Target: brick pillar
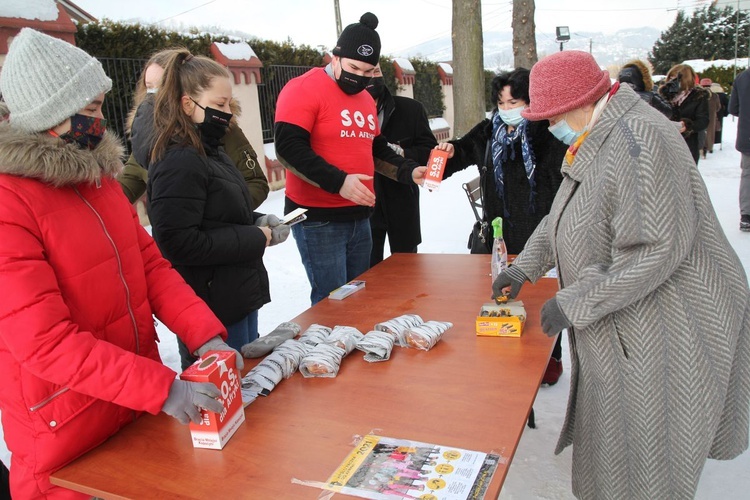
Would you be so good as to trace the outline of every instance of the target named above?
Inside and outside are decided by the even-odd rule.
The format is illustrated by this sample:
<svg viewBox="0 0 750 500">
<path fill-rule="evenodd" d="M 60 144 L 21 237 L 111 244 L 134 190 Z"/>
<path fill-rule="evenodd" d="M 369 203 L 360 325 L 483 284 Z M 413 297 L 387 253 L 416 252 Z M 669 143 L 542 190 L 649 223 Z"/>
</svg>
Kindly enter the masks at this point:
<svg viewBox="0 0 750 500">
<path fill-rule="evenodd" d="M 210 47 L 212 57 L 221 64 L 227 67 L 233 77 L 233 95 L 242 108 L 242 113 L 238 120 L 241 129 L 258 155 L 260 165 L 264 167 L 264 145 L 262 133 L 262 126 L 259 101 L 258 86 L 261 82 L 261 76 L 260 69 L 263 65 L 249 45 L 243 42 L 226 44 L 215 42 Z M 265 171 L 270 182 L 269 172 Z"/>
<path fill-rule="evenodd" d="M 441 86 L 443 94 L 445 108 L 443 117 L 448 122 L 451 132 L 451 137 L 454 129 L 454 111 L 453 88 L 453 70 L 451 65 L 447 63 L 438 63 L 438 74 L 441 82 Z"/>
<path fill-rule="evenodd" d="M 415 82 L 416 71 L 408 59 L 402 58 L 397 58 L 393 60 L 395 74 L 398 84 L 397 93 L 396 95 L 408 97 L 413 99 L 414 97 L 413 87 Z"/>
</svg>

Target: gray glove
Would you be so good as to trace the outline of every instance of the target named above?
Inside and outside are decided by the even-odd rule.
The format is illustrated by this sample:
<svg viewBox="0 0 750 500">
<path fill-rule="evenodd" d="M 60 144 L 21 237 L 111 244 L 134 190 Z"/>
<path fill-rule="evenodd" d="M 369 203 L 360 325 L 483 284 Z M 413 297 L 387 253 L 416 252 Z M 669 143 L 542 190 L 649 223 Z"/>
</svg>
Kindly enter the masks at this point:
<svg viewBox="0 0 750 500">
<path fill-rule="evenodd" d="M 212 350 L 221 351 L 230 351 L 235 353 L 237 369 L 241 371 L 244 367 L 244 361 L 242 355 L 236 350 L 232 348 L 222 340 L 220 336 L 216 336 L 209 340 L 195 351 L 193 355 L 197 357 L 202 357 L 207 352 Z"/>
<path fill-rule="evenodd" d="M 556 298 L 552 298 L 545 303 L 540 311 L 542 328 L 544 332 L 547 336 L 552 337 L 564 329 L 570 327 L 572 325 L 561 309 Z"/>
<path fill-rule="evenodd" d="M 271 227 L 271 240 L 268 246 L 273 246 L 284 242 L 288 237 L 290 233 L 290 226 L 283 224 L 279 224 Z"/>
<path fill-rule="evenodd" d="M 503 289 L 510 287 L 510 292 L 508 295 L 512 300 L 517 296 L 520 291 L 522 286 L 528 278 L 526 276 L 518 267 L 510 266 L 509 268 L 499 274 L 493 283 L 492 287 L 493 293 L 493 298 L 504 296 Z"/>
<path fill-rule="evenodd" d="M 388 146 L 397 154 L 403 157 L 404 155 L 404 150 L 400 145 L 392 143 L 388 143 Z"/>
<path fill-rule="evenodd" d="M 259 227 L 266 226 L 273 228 L 281 224 L 281 220 L 277 216 L 273 214 L 268 214 L 260 217 L 255 221 L 254 225 Z"/>
<path fill-rule="evenodd" d="M 161 410 L 167 414 L 177 419 L 183 424 L 187 424 L 191 421 L 197 424 L 201 422 L 200 407 L 215 413 L 221 413 L 224 409 L 223 404 L 215 399 L 221 396 L 220 390 L 213 384 L 184 381 L 179 379 L 175 379 L 170 388 L 168 396 Z"/>
</svg>

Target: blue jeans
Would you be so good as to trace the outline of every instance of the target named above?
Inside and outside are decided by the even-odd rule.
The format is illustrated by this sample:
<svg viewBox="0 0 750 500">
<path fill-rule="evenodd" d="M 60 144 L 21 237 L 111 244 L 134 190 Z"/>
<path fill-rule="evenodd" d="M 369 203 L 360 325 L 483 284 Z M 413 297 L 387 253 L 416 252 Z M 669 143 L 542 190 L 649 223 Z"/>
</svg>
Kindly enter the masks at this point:
<svg viewBox="0 0 750 500">
<path fill-rule="evenodd" d="M 245 318 L 234 324 L 226 327 L 228 333 L 227 344 L 235 350 L 240 351 L 241 347 L 246 344 L 255 340 L 259 337 L 258 328 L 258 309 L 248 314 Z"/>
<path fill-rule="evenodd" d="M 258 338 L 258 311 L 256 310 L 250 313 L 244 318 L 238 322 L 232 325 L 226 326 L 228 334 L 227 344 L 231 347 L 239 351 L 242 346 Z M 197 360 L 189 351 L 186 345 L 178 338 L 178 346 L 181 362 L 181 367 L 183 371 Z"/>
<path fill-rule="evenodd" d="M 310 297 L 313 305 L 328 296 L 330 292 L 350 281 L 369 269 L 372 240 L 369 218 L 351 222 L 307 221 L 292 226 L 292 231 L 312 289 Z"/>
</svg>

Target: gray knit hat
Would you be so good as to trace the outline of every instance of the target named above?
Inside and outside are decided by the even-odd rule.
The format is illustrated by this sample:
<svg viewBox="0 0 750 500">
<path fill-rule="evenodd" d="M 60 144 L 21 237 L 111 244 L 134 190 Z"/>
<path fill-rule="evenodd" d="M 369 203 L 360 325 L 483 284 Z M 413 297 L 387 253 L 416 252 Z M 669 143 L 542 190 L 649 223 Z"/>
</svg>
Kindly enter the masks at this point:
<svg viewBox="0 0 750 500">
<path fill-rule="evenodd" d="M 10 111 L 10 126 L 29 132 L 40 132 L 56 126 L 86 107 L 98 95 L 111 89 L 112 83 L 105 73 L 100 62 L 82 50 L 64 41 L 25 27 L 13 40 L 0 74 L 0 91 Z"/>
</svg>

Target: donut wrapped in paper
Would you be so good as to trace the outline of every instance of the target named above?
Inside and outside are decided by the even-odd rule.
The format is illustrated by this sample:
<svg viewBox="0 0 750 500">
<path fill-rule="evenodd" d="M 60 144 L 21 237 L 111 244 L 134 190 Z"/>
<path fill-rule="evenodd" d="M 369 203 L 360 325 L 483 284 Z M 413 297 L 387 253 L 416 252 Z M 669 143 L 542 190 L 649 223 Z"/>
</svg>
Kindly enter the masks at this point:
<svg viewBox="0 0 750 500">
<path fill-rule="evenodd" d="M 289 339 L 284 342 L 245 375 L 242 379 L 242 387 L 250 392 L 254 389 L 256 394 L 264 390 L 269 393 L 282 379 L 289 378 L 297 369 L 308 348 L 303 344 L 293 339 Z"/>
<path fill-rule="evenodd" d="M 315 324 L 311 324 L 300 336 L 298 340 L 309 347 L 313 347 L 325 341 L 330 336 L 332 329 L 323 325 Z"/>
<path fill-rule="evenodd" d="M 429 350 L 438 342 L 444 333 L 446 331 L 454 325 L 450 322 L 432 321 L 415 326 L 409 328 L 405 331 L 403 336 L 404 342 L 402 346 L 407 347 L 411 347 L 423 350 Z"/>
<path fill-rule="evenodd" d="M 325 343 L 335 345 L 345 350 L 345 355 L 350 353 L 356 347 L 358 343 L 364 336 L 358 329 L 350 326 L 340 326 L 336 325 L 333 329 L 328 337 L 325 341 Z"/>
<path fill-rule="evenodd" d="M 356 347 L 359 350 L 365 352 L 364 360 L 370 362 L 376 362 L 385 361 L 389 359 L 394 345 L 396 341 L 396 336 L 388 332 L 374 330 L 367 333 L 358 343 Z"/>
<path fill-rule="evenodd" d="M 392 335 L 401 343 L 401 341 L 403 334 L 408 328 L 424 323 L 423 319 L 419 315 L 413 314 L 405 314 L 377 324 L 374 326 L 374 330 L 390 333 Z"/>
<path fill-rule="evenodd" d="M 339 370 L 341 362 L 347 351 L 334 344 L 328 344 L 322 343 L 310 348 L 301 361 L 299 369 L 303 376 L 307 378 L 314 377 L 335 377 Z"/>
</svg>

